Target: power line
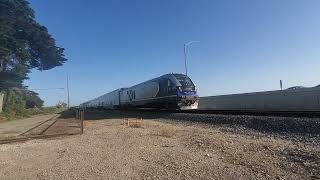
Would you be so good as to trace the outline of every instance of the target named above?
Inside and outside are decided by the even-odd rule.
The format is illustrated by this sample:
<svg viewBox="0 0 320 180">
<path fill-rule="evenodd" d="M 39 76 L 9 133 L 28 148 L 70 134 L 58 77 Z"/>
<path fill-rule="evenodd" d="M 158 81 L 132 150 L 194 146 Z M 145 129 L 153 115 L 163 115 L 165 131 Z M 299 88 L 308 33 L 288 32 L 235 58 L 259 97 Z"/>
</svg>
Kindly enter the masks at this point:
<svg viewBox="0 0 320 180">
<path fill-rule="evenodd" d="M 50 90 L 65 90 L 65 89 L 67 90 L 67 94 L 68 108 L 70 108 L 70 99 L 69 84 L 69 77 L 67 74 L 67 78 L 66 81 L 67 79 L 67 84 L 66 88 L 56 87 L 58 88 L 45 88 L 31 89 L 29 89 L 35 91 Z"/>
<path fill-rule="evenodd" d="M 34 91 L 41 90 L 63 90 L 66 88 L 45 88 L 41 89 L 28 89 L 31 90 L 36 90 Z"/>
</svg>

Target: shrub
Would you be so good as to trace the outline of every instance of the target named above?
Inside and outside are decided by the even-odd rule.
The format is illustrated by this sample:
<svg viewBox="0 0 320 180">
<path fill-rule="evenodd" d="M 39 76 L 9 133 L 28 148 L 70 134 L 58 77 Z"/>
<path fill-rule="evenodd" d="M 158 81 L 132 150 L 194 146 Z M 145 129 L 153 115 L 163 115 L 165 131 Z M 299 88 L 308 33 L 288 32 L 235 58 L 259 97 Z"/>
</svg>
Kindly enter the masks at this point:
<svg viewBox="0 0 320 180">
<path fill-rule="evenodd" d="M 176 128 L 175 130 L 174 126 L 163 126 L 162 128 L 161 126 L 160 133 L 159 135 L 165 137 L 173 137 L 176 133 Z"/>
<path fill-rule="evenodd" d="M 28 117 L 30 116 L 30 112 L 25 108 L 26 102 L 22 94 L 19 93 L 14 91 L 15 90 L 8 90 L 3 93 L 5 94 L 3 104 L 3 111 L 2 115 L 8 120 L 11 120 L 17 118 Z"/>
</svg>

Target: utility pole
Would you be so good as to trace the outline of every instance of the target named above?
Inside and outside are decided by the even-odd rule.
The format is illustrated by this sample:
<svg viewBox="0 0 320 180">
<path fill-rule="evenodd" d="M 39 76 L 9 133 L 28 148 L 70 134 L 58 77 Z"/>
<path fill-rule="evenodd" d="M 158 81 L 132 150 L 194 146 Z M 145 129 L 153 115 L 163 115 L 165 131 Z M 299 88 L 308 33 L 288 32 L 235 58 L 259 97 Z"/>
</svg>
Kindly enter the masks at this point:
<svg viewBox="0 0 320 180">
<path fill-rule="evenodd" d="M 190 41 L 184 44 L 184 54 L 185 68 L 185 74 L 186 76 L 188 72 L 187 67 L 187 46 L 193 44 L 194 43 L 198 43 L 201 41 Z"/>
<path fill-rule="evenodd" d="M 187 63 L 186 50 L 186 44 L 184 44 L 184 54 L 185 68 L 185 75 L 187 75 Z"/>
<path fill-rule="evenodd" d="M 69 78 L 67 74 L 67 92 L 68 104 L 68 108 L 70 108 L 70 100 L 69 87 Z"/>
</svg>

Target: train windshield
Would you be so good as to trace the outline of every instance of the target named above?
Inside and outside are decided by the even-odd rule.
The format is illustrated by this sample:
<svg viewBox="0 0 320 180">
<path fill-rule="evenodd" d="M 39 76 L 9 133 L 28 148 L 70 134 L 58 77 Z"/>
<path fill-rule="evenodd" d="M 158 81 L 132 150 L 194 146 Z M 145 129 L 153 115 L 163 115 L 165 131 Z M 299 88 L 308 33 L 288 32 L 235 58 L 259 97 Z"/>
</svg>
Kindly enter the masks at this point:
<svg viewBox="0 0 320 180">
<path fill-rule="evenodd" d="M 179 81 L 182 86 L 182 89 L 185 90 L 195 90 L 195 87 L 193 83 L 190 78 L 184 75 L 180 74 L 176 74 L 173 76 L 175 76 L 178 81 Z"/>
</svg>

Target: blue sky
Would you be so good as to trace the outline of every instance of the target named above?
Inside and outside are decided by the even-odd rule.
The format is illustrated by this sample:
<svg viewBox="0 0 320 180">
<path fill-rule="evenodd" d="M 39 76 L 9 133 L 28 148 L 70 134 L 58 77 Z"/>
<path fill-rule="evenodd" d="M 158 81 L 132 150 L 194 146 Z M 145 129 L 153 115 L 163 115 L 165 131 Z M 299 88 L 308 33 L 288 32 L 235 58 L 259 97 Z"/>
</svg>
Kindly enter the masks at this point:
<svg viewBox="0 0 320 180">
<path fill-rule="evenodd" d="M 33 71 L 25 83 L 32 89 L 58 87 L 65 87 L 67 73 L 70 79 L 70 92 L 71 104 L 75 105 L 105 93 L 121 87 L 127 87 L 170 72 L 184 72 L 183 44 L 194 39 L 201 42 L 190 45 L 188 51 L 188 59 L 189 75 L 196 85 L 200 96 L 271 90 L 279 89 L 279 80 L 282 79 L 285 88 L 297 85 L 312 86 L 320 84 L 320 22 L 320 1 L 316 0 L 268 0 L 263 1 L 251 0 L 143 0 L 105 0 L 87 1 L 81 0 L 47 1 L 31 0 L 31 5 L 35 12 L 37 21 L 48 28 L 49 32 L 56 40 L 58 45 L 64 47 L 66 56 L 70 60 L 62 66 L 48 71 Z M 66 92 L 61 90 L 37 91 L 45 102 L 45 105 L 54 105 L 60 100 L 66 100 Z"/>
</svg>

